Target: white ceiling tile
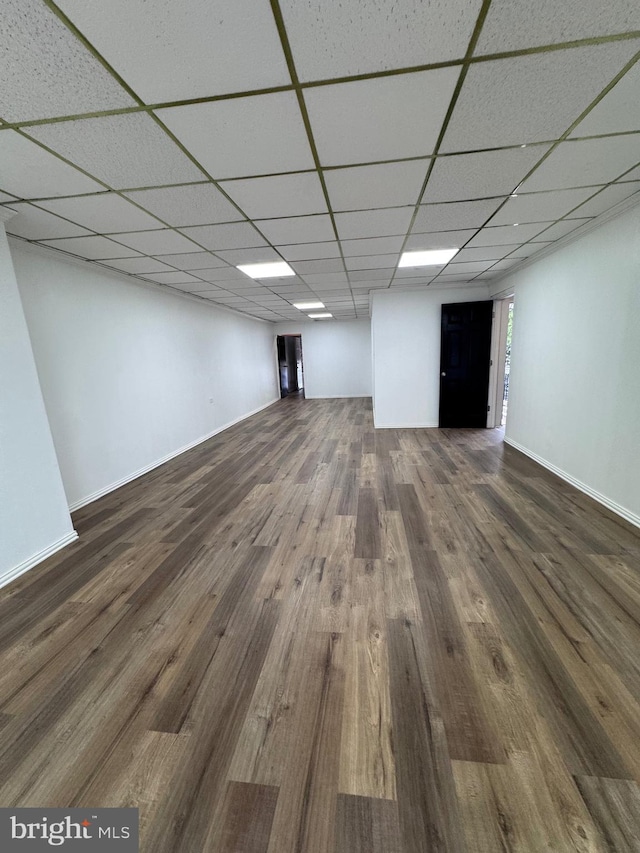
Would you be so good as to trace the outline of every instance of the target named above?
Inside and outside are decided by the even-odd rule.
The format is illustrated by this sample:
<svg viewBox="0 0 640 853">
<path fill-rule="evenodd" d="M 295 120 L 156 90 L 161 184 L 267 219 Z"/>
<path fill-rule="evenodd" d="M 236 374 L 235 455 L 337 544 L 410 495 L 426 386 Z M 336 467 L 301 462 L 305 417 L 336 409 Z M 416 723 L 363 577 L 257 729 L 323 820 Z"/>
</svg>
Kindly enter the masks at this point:
<svg viewBox="0 0 640 853">
<path fill-rule="evenodd" d="M 356 3 L 345 3 L 340 0 L 316 0 L 312 3 L 302 3 L 297 0 L 285 0 L 280 3 L 299 78 L 304 81 L 348 76 L 463 58 L 480 10 L 480 0 L 464 0 L 455 4 L 442 0 L 432 0 L 428 3 L 417 0 L 367 0 Z"/>
<path fill-rule="evenodd" d="M 562 135 L 636 52 L 638 46 L 626 41 L 621 41 L 566 50 L 508 58 L 475 64 L 470 67 L 447 129 L 441 148 L 442 152 L 472 150 L 555 139 Z"/>
<path fill-rule="evenodd" d="M 493 0 L 479 38 L 475 54 L 495 53 L 620 33 L 640 29 L 640 9 L 634 0 L 610 0 L 606 3 L 596 0 L 536 0 L 535 4 L 527 0 Z"/>
<path fill-rule="evenodd" d="M 532 238 L 532 242 L 543 242 L 554 241 L 574 231 L 579 227 L 589 222 L 591 219 L 567 219 L 554 224 L 538 235 Z"/>
<path fill-rule="evenodd" d="M 102 190 L 102 186 L 15 131 L 3 130 L 0 134 L 0 184 L 4 189 L 20 198 L 44 198 L 50 196 L 60 196 L 78 193 L 90 193 Z"/>
<path fill-rule="evenodd" d="M 307 273 L 328 272 L 344 272 L 344 265 L 342 259 L 337 258 L 332 259 L 312 260 L 306 261 L 292 262 L 292 266 L 298 274 L 303 276 Z"/>
<path fill-rule="evenodd" d="M 618 179 L 620 182 L 624 182 L 636 180 L 640 180 L 640 165 L 628 171 L 624 174 Z"/>
<path fill-rule="evenodd" d="M 372 281 L 376 280 L 383 281 L 385 280 L 389 282 L 396 268 L 389 268 L 385 269 L 358 271 L 349 272 L 349 278 L 351 282 L 364 281 Z"/>
<path fill-rule="evenodd" d="M 518 247 L 518 243 L 514 244 L 509 244 L 501 246 L 479 247 L 474 247 L 461 249 L 459 253 L 455 256 L 457 261 L 463 262 L 489 260 L 494 261 L 500 259 Z"/>
<path fill-rule="evenodd" d="M 316 173 L 294 173 L 291 174 L 224 182 L 220 185 L 248 216 L 253 219 L 261 219 L 281 217 L 291 217 L 317 213 L 326 213 L 326 204 L 319 179 Z"/>
<path fill-rule="evenodd" d="M 105 183 L 117 189 L 142 187 L 202 180 L 205 176 L 188 158 L 149 115 L 140 113 L 91 118 L 29 127 L 29 134 Z"/>
<path fill-rule="evenodd" d="M 7 122 L 24 121 L 134 106 L 135 102 L 100 63 L 53 12 L 40 0 L 2 0 L 2 49 L 0 53 L 0 113 Z"/>
<path fill-rule="evenodd" d="M 295 92 L 279 92 L 184 106 L 160 110 L 156 113 L 198 161 L 214 178 L 219 179 L 313 169 L 315 165 Z"/>
<path fill-rule="evenodd" d="M 589 113 L 577 126 L 569 138 L 611 133 L 618 133 L 635 130 L 640 130 L 640 98 L 638 94 L 640 90 L 640 63 L 636 63 L 625 75 Z"/>
<path fill-rule="evenodd" d="M 15 211 L 17 215 L 8 221 L 5 226 L 8 233 L 32 240 L 39 240 L 89 235 L 91 232 L 50 213 L 27 203 L 17 203 L 6 208 Z"/>
<path fill-rule="evenodd" d="M 414 211 L 414 207 L 402 207 L 398 208 L 386 208 L 364 211 L 341 213 L 334 214 L 339 235 L 342 240 L 383 236 L 403 235 L 407 231 Z"/>
<path fill-rule="evenodd" d="M 185 253 L 158 255 L 158 260 L 184 270 L 193 270 L 226 266 L 227 265 L 209 252 L 201 251 L 199 252 Z"/>
<path fill-rule="evenodd" d="M 368 162 L 429 155 L 433 151 L 459 75 L 459 67 L 449 67 L 430 71 L 364 80 L 306 89 L 304 95 L 321 164 L 326 166 Z"/>
<path fill-rule="evenodd" d="M 510 225 L 518 223 L 553 221 L 562 217 L 594 193 L 594 188 L 581 189 L 570 189 L 539 193 L 526 194 L 520 193 L 516 197 L 507 199 L 506 203 L 490 221 L 489 226 Z"/>
<path fill-rule="evenodd" d="M 197 276 L 207 281 L 216 282 L 242 281 L 247 282 L 252 281 L 244 274 L 232 266 L 216 269 L 205 269 L 197 271 Z"/>
<path fill-rule="evenodd" d="M 251 223 L 247 222 L 190 227 L 181 229 L 182 232 L 206 248 L 214 251 L 221 250 L 266 246 L 267 244 Z"/>
<path fill-rule="evenodd" d="M 443 270 L 445 265 L 430 265 L 427 267 L 406 267 L 395 269 L 395 279 L 413 279 L 417 278 L 424 279 L 428 279 L 432 278 Z"/>
<path fill-rule="evenodd" d="M 404 248 L 407 251 L 447 248 L 460 248 L 476 233 L 476 229 L 459 230 L 425 233 L 412 233 L 409 237 Z"/>
<path fill-rule="evenodd" d="M 298 260 L 329 258 L 335 258 L 340 256 L 339 244 L 335 241 L 328 241 L 326 242 L 304 244 L 282 245 L 276 246 L 281 255 L 287 260 L 291 262 Z"/>
<path fill-rule="evenodd" d="M 192 287 L 194 283 L 199 283 L 199 280 L 195 277 L 185 272 L 178 271 L 168 272 L 148 273 L 144 274 L 146 278 L 160 283 L 166 284 L 189 283 Z"/>
<path fill-rule="evenodd" d="M 481 227 L 504 200 L 504 198 L 483 199 L 466 202 L 420 205 L 412 230 L 416 232 L 426 232 L 452 230 Z"/>
<path fill-rule="evenodd" d="M 445 275 L 452 275 L 460 276 L 472 273 L 476 274 L 484 271 L 493 265 L 494 261 L 490 260 L 491 261 L 476 261 L 452 263 L 448 264 L 445 268 Z"/>
<path fill-rule="evenodd" d="M 628 182 L 630 183 L 616 184 L 606 188 L 593 197 L 592 199 L 576 209 L 572 214 L 573 217 L 589 217 L 596 216 L 614 206 L 620 202 L 640 191 L 640 182 Z"/>
<path fill-rule="evenodd" d="M 169 229 L 163 229 L 156 231 L 143 231 L 120 234 L 114 239 L 126 246 L 133 248 L 144 254 L 153 255 L 176 253 L 182 251 L 187 252 L 194 249 L 194 244 L 181 235 Z"/>
<path fill-rule="evenodd" d="M 208 0 L 183 0 L 178 4 L 170 0 L 149 0 L 142 2 L 127 0 L 111 0 L 107 3 L 88 3 L 84 0 L 58 0 L 58 4 L 97 49 L 146 103 L 158 103 L 291 84 L 270 4 L 264 0 L 237 0 L 213 3 Z"/>
<path fill-rule="evenodd" d="M 341 246 L 345 257 L 369 254 L 381 254 L 396 253 L 401 250 L 404 240 L 404 234 L 396 236 L 392 236 L 372 238 L 363 238 L 351 240 L 341 240 Z"/>
<path fill-rule="evenodd" d="M 234 265 L 275 261 L 281 261 L 282 259 L 275 250 L 268 246 L 263 247 L 247 248 L 232 250 L 218 250 L 217 255 L 228 263 Z"/>
<path fill-rule="evenodd" d="M 367 292 L 372 289 L 382 289 L 388 287 L 386 283 L 382 281 L 377 281 L 364 281 L 353 285 L 352 288 L 354 294 Z"/>
<path fill-rule="evenodd" d="M 543 163 L 518 189 L 523 192 L 604 184 L 614 180 L 623 172 L 637 163 L 640 149 L 639 142 L 635 135 L 626 135 L 560 143 Z"/>
<path fill-rule="evenodd" d="M 165 272 L 170 272 L 171 268 L 165 264 L 158 261 L 152 258 L 144 257 L 136 257 L 109 261 L 105 263 L 109 266 L 122 271 L 134 274 L 142 273 Z"/>
<path fill-rule="evenodd" d="M 536 145 L 523 148 L 467 154 L 438 158 L 431 173 L 423 200 L 425 202 L 455 201 L 510 195 L 530 170 L 549 149 L 547 145 Z"/>
<path fill-rule="evenodd" d="M 399 258 L 399 253 L 392 254 L 359 256 L 353 256 L 345 259 L 345 264 L 348 270 L 361 270 L 387 268 L 397 265 Z"/>
<path fill-rule="evenodd" d="M 278 244 L 306 243 L 315 241 L 319 242 L 332 240 L 335 236 L 330 216 L 326 214 L 265 220 L 256 220 L 255 224 L 271 243 Z"/>
<path fill-rule="evenodd" d="M 494 270 L 501 270 L 508 269 L 514 266 L 520 262 L 519 258 L 511 257 L 513 258 L 506 258 L 502 260 L 495 262 L 491 269 Z"/>
<path fill-rule="evenodd" d="M 521 259 L 522 258 L 526 258 L 535 253 L 552 244 L 552 240 L 547 242 L 542 242 L 528 243 L 521 246 L 511 253 L 509 257 Z"/>
<path fill-rule="evenodd" d="M 162 226 L 157 219 L 149 215 L 115 193 L 104 192 L 93 196 L 85 196 L 52 200 L 42 202 L 41 206 L 51 211 L 81 224 L 99 233 L 111 233 L 127 231 L 157 229 Z"/>
<path fill-rule="evenodd" d="M 346 274 L 343 272 L 335 272 L 331 273 L 311 273 L 304 275 L 304 280 L 307 284 L 312 285 L 316 284 L 321 285 L 336 283 L 340 283 L 346 285 L 348 282 Z"/>
<path fill-rule="evenodd" d="M 469 247 L 480 246 L 495 246 L 527 241 L 533 238 L 546 227 L 546 223 L 537 223 L 533 224 L 529 224 L 489 227 L 482 229 L 469 243 Z"/>
<path fill-rule="evenodd" d="M 125 193 L 129 198 L 169 224 L 175 227 L 238 221 L 244 218 L 234 205 L 211 183 L 202 183 L 136 191 Z"/>
<path fill-rule="evenodd" d="M 95 260 L 114 258 L 131 257 L 138 256 L 138 252 L 102 236 L 91 236 L 51 241 L 43 241 L 43 245 L 48 245 L 54 248 L 77 255 L 86 259 Z"/>
<path fill-rule="evenodd" d="M 414 204 L 418 199 L 431 160 L 426 159 L 369 166 L 363 166 L 323 171 L 333 211 L 343 211 Z"/>
</svg>

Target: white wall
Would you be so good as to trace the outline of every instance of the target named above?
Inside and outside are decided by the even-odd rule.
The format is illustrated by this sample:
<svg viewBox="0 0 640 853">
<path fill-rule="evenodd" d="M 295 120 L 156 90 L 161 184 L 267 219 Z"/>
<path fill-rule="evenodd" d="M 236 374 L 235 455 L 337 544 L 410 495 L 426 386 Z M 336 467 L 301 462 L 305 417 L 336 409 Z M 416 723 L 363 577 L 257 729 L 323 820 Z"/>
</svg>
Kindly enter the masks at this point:
<svg viewBox="0 0 640 853">
<path fill-rule="evenodd" d="M 352 397 L 364 397 L 372 395 L 371 372 L 371 325 L 369 319 L 348 321 L 322 321 L 276 324 L 274 335 L 291 334 L 301 334 L 302 338 L 305 396 L 309 398 Z"/>
<path fill-rule="evenodd" d="M 636 523 L 640 523 L 640 205 L 530 266 L 500 281 L 500 290 L 514 289 L 515 299 L 510 390 L 506 435 L 508 441 L 564 475 Z"/>
<path fill-rule="evenodd" d="M 0 223 L 0 587 L 68 542 L 76 538 L 71 521 L 40 388 L 30 342 L 3 223 Z"/>
<path fill-rule="evenodd" d="M 373 393 L 374 422 L 377 428 L 414 428 L 438 426 L 439 406 L 441 311 L 442 304 L 469 301 L 480 301 L 488 298 L 488 288 L 484 286 L 467 286 L 458 288 L 438 288 L 411 291 L 377 290 L 373 292 L 372 309 Z"/>
<path fill-rule="evenodd" d="M 73 508 L 94 498 L 192 444 L 279 398 L 275 365 L 273 325 L 248 318 L 84 264 L 72 264 L 49 253 L 45 256 L 12 240 L 12 251 L 48 415 L 69 502 Z"/>
</svg>

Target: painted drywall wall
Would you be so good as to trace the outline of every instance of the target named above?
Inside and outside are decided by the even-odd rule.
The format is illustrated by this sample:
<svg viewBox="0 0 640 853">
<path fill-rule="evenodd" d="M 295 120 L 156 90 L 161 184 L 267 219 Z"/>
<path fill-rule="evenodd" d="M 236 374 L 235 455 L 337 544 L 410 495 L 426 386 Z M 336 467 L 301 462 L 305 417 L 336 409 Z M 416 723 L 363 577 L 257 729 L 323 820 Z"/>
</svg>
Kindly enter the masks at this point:
<svg viewBox="0 0 640 853">
<path fill-rule="evenodd" d="M 302 338 L 305 393 L 306 398 L 357 397 L 364 397 L 372 395 L 371 372 L 371 325 L 368 318 L 350 321 L 324 321 L 276 324 L 274 335 L 301 334 Z"/>
<path fill-rule="evenodd" d="M 48 415 L 69 502 L 75 508 L 279 398 L 275 365 L 273 325 L 252 319 L 84 264 L 72 264 L 50 253 L 45 257 L 13 240 L 12 251 Z"/>
<path fill-rule="evenodd" d="M 488 298 L 487 286 L 466 286 L 458 288 L 426 288 L 422 290 L 398 291 L 393 289 L 373 291 L 372 306 L 373 395 L 374 420 L 376 428 L 417 428 L 438 426 L 439 400 L 441 306 L 448 303 L 483 300 Z"/>
<path fill-rule="evenodd" d="M 0 221 L 0 587 L 76 537 L 71 520 L 48 422 L 4 226 Z"/>
<path fill-rule="evenodd" d="M 640 206 L 635 207 L 528 267 L 500 281 L 498 288 L 515 290 L 515 299 L 509 403 L 505 439 L 559 472 L 635 522 L 640 524 Z"/>
</svg>

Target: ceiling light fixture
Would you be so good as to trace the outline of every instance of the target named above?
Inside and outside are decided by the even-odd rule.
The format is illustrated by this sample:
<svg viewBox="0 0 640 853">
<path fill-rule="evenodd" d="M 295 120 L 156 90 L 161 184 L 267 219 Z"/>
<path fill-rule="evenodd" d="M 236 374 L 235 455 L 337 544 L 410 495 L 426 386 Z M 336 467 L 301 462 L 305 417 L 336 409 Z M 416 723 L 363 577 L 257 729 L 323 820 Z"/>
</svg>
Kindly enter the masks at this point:
<svg viewBox="0 0 640 853">
<path fill-rule="evenodd" d="M 443 249 L 424 251 L 411 251 L 403 253 L 398 264 L 398 268 L 437 265 L 443 265 L 448 263 L 455 255 L 460 250 L 456 249 Z"/>
<path fill-rule="evenodd" d="M 309 318 L 314 319 L 331 318 L 333 315 L 330 313 L 314 313 L 312 314 L 308 314 Z"/>
<path fill-rule="evenodd" d="M 318 301 L 309 301 L 307 302 L 303 302 L 293 303 L 293 307 L 294 307 L 300 310 L 310 310 L 320 308 L 325 308 L 324 302 Z"/>
<path fill-rule="evenodd" d="M 254 279 L 295 276 L 295 271 L 290 267 L 288 263 L 283 261 L 279 262 L 273 262 L 238 265 L 237 269 Z"/>
</svg>

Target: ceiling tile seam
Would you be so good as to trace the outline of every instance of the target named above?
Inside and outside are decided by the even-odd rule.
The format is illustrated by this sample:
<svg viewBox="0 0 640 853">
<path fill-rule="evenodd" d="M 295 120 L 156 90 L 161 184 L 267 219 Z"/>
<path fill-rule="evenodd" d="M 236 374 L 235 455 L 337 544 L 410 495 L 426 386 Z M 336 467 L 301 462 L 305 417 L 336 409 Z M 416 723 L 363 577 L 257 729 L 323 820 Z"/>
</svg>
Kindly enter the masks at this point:
<svg viewBox="0 0 640 853">
<path fill-rule="evenodd" d="M 25 201 L 8 202 L 1 206 L 9 206 L 10 207 L 17 204 L 31 206 L 49 215 L 80 228 L 90 231 L 92 235 L 78 235 L 81 236 L 106 236 L 83 224 L 81 224 L 69 218 L 53 212 L 41 207 L 32 201 Z M 59 238 L 61 237 L 48 238 L 45 237 L 41 238 L 35 238 L 28 241 L 31 242 L 37 242 L 40 240 L 76 239 L 75 238 L 65 237 Z"/>
<path fill-rule="evenodd" d="M 68 114 L 38 119 L 32 119 L 21 121 L 0 123 L 0 130 L 21 127 L 29 127 L 87 119 L 105 117 L 135 113 L 148 113 L 154 110 L 169 109 L 185 106 L 190 106 L 264 95 L 275 94 L 294 91 L 292 85 L 277 86 L 194 98 L 148 104 L 138 98 L 140 105 L 76 114 Z M 96 58 L 100 58 L 98 52 L 94 50 L 92 52 Z M 103 59 L 101 64 L 105 65 L 107 61 Z"/>
<path fill-rule="evenodd" d="M 284 85 L 206 96 L 147 104 L 142 100 L 56 5 L 50 0 L 44 0 L 45 3 L 128 93 L 138 102 L 138 106 L 126 107 L 13 122 L 8 122 L 0 118 L 0 130 L 34 126 L 100 117 L 146 112 L 165 109 L 285 92 L 294 90 L 294 85 Z M 640 38 L 640 30 L 537 46 L 470 57 L 412 66 L 407 66 L 356 75 L 327 78 L 299 83 L 301 90 L 352 82 L 416 73 L 461 65 L 466 61 L 475 64 L 582 47 Z"/>
<path fill-rule="evenodd" d="M 245 316 L 256 316 L 244 311 L 235 310 L 221 303 L 216 303 L 212 300 L 197 296 L 197 294 L 181 290 L 170 285 L 144 278 L 141 274 L 132 273 L 108 266 L 106 259 L 98 260 L 91 260 L 64 250 L 46 245 L 35 241 L 31 241 L 18 235 L 11 235 L 12 239 L 18 240 L 29 245 L 36 246 L 39 250 L 52 251 L 65 256 L 69 260 L 77 263 L 88 264 L 93 267 L 97 266 L 113 274 L 134 279 L 150 287 L 168 289 L 185 297 L 197 298 L 205 303 L 217 305 Z"/>
<path fill-rule="evenodd" d="M 617 185 L 620 180 L 620 178 L 637 168 L 640 167 L 640 161 L 622 173 L 618 177 L 607 184 L 599 187 L 598 191 L 582 202 L 571 211 L 558 219 L 548 227 L 554 224 L 569 219 L 569 214 L 576 211 L 580 207 L 586 204 L 606 189 Z M 514 252 L 519 250 L 524 246 L 534 243 L 536 239 L 541 234 L 538 234 L 523 243 L 503 258 L 501 260 L 511 256 Z M 602 214 L 597 214 L 596 216 L 586 217 L 591 220 L 598 218 Z M 528 258 L 523 258 L 523 262 Z M 606 214 L 606 211 L 602 212 Z M 568 236 L 567 234 L 562 236 Z"/>
<path fill-rule="evenodd" d="M 324 176 L 307 109 L 297 72 L 283 16 L 278 0 L 270 0 L 271 8 L 290 76 L 295 90 L 299 108 L 314 162 L 338 247 L 353 304 L 354 311 L 356 309 L 355 300 L 347 268 L 336 222 Z"/>
<path fill-rule="evenodd" d="M 131 97 L 141 106 L 145 106 L 143 101 L 97 50 L 89 40 L 75 25 L 56 4 L 53 0 L 41 0 L 52 11 L 67 28 L 106 70 L 126 92 Z"/>
<path fill-rule="evenodd" d="M 457 81 L 434 148 L 431 160 L 414 208 L 400 252 L 400 258 L 404 252 L 408 241 L 419 212 L 421 203 L 436 161 L 437 154 L 444 138 L 446 131 L 462 89 L 469 67 L 468 59 L 472 56 L 490 7 L 492 0 L 482 0 L 482 4 L 471 36 L 465 54 L 465 60 L 462 65 Z M 397 270 L 397 265 L 388 284 L 389 289 L 394 283 Z"/>
<path fill-rule="evenodd" d="M 548 256 L 579 239 L 587 233 L 600 225 L 620 215 L 629 208 L 638 204 L 638 200 L 633 201 L 633 196 L 618 203 L 589 220 L 588 227 L 585 226 L 586 230 L 576 229 L 552 242 L 548 243 L 531 255 L 521 259 L 521 263 L 516 264 L 496 277 L 495 281 L 499 282 L 514 272 L 530 265 L 538 260 Z M 522 246 L 530 244 L 526 243 Z"/>
<path fill-rule="evenodd" d="M 46 3 L 67 27 L 95 57 L 100 61 L 103 66 L 126 91 L 143 107 L 145 103 L 100 54 L 89 41 L 55 5 L 51 0 L 45 0 Z M 250 221 L 261 236 L 273 250 L 284 260 L 285 260 L 280 253 L 235 202 L 217 183 L 202 166 L 191 153 L 168 129 L 155 113 L 149 110 L 146 110 L 151 117 L 194 164 L 227 199 L 241 214 L 244 219 Z M 108 188 L 153 217 L 163 224 L 168 224 L 136 203 L 121 195 L 121 191 L 115 190 L 103 181 L 99 180 L 100 184 Z M 195 240 L 182 232 L 178 232 L 175 228 L 168 226 L 172 230 L 179 233 L 195 245 L 204 250 L 203 246 Z M 81 171 L 84 171 L 70 161 L 43 145 L 40 146 L 48 150 L 53 154 Z M 221 258 L 212 252 L 213 256 L 226 263 L 223 258 Z M 97 180 L 90 174 L 86 173 L 88 177 Z M 123 245 L 120 241 L 114 240 L 119 245 Z M 132 277 L 138 277 L 144 280 L 142 276 L 134 276 Z M 201 278 L 196 276 L 200 281 L 204 281 Z M 123 233 L 132 233 L 130 232 L 120 232 Z"/>
<path fill-rule="evenodd" d="M 341 76 L 334 78 L 324 78 L 312 81 L 306 81 L 299 84 L 302 90 L 352 82 L 410 74 L 452 67 L 457 65 L 485 63 L 510 58 L 515 58 L 564 50 L 569 50 L 585 46 L 590 46 L 640 38 L 640 29 L 626 32 L 567 41 L 481 55 L 469 55 L 468 50 L 464 57 L 433 63 L 402 67 L 348 76 Z M 477 38 L 474 42 L 474 48 Z"/>
<path fill-rule="evenodd" d="M 24 131 L 18 129 L 14 131 L 24 138 L 33 143 L 69 166 L 70 166 L 95 182 L 106 188 L 109 192 L 113 190 L 107 183 L 91 174 L 91 173 L 79 166 L 72 161 L 50 148 L 42 142 L 30 136 Z"/>
<path fill-rule="evenodd" d="M 94 56 L 124 89 L 132 97 L 141 105 L 144 106 L 144 102 L 135 92 L 123 79 L 80 31 L 55 4 L 52 0 L 43 0 L 47 5 L 59 18 L 66 26 Z M 211 175 L 207 172 L 186 147 L 170 132 L 166 126 L 154 112 L 149 110 L 148 114 L 161 128 L 165 133 L 208 179 L 216 188 L 242 215 L 244 219 L 251 221 L 247 215 L 241 209 L 214 180 Z M 169 226 L 175 233 L 179 233 L 200 248 L 204 249 L 204 247 L 192 238 L 177 231 L 176 229 Z M 79 169 L 79 167 L 57 154 L 51 150 L 52 153 Z M 270 245 L 270 241 L 256 228 L 261 237 Z M 275 247 L 271 246 L 281 258 L 282 257 Z M 108 186 L 104 181 L 98 181 L 104 186 Z M 153 214 L 149 214 L 160 221 L 164 222 Z M 224 262 L 223 258 L 218 259 Z M 116 190 L 111 190 L 113 191 L 120 193 Z M 23 133 L 19 130 L 16 132 Z M 41 147 L 46 148 L 43 144 Z M 90 177 L 94 177 L 86 173 Z"/>
<path fill-rule="evenodd" d="M 586 108 L 540 159 L 521 180 L 517 187 L 512 191 L 511 195 L 515 194 L 519 186 L 523 184 L 548 158 L 557 148 L 561 144 L 565 141 L 574 128 L 587 116 L 616 84 L 636 63 L 640 58 L 640 50 L 634 56 Z M 496 209 L 482 227 L 485 227 L 496 214 L 507 204 L 508 196 L 503 203 Z"/>
</svg>

